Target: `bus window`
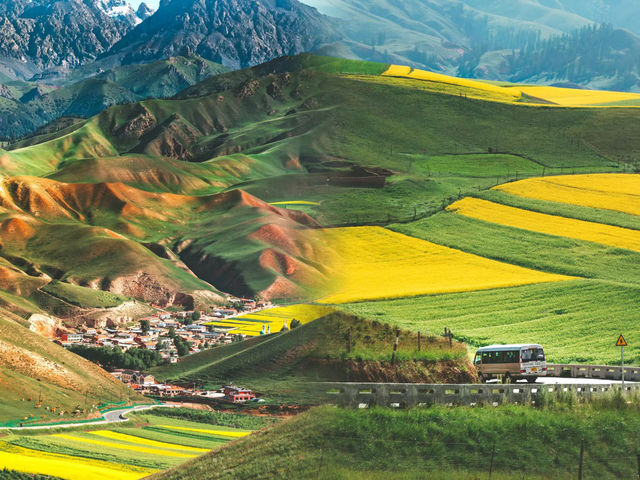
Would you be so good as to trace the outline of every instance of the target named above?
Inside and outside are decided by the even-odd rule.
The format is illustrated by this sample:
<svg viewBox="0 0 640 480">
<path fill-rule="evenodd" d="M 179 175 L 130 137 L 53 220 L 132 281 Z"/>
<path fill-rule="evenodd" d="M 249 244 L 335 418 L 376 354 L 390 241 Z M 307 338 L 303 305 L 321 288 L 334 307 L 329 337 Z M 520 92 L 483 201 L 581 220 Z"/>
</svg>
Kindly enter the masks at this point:
<svg viewBox="0 0 640 480">
<path fill-rule="evenodd" d="M 506 351 L 508 352 L 504 352 L 505 356 L 504 363 L 518 363 L 519 361 L 519 356 L 517 351 Z"/>
<path fill-rule="evenodd" d="M 522 350 L 521 355 L 522 362 L 540 361 L 544 361 L 545 357 L 543 349 L 539 348 L 531 348 L 529 349 Z"/>
<path fill-rule="evenodd" d="M 478 365 L 482 363 L 482 357 L 480 353 L 476 353 L 474 364 Z"/>
</svg>

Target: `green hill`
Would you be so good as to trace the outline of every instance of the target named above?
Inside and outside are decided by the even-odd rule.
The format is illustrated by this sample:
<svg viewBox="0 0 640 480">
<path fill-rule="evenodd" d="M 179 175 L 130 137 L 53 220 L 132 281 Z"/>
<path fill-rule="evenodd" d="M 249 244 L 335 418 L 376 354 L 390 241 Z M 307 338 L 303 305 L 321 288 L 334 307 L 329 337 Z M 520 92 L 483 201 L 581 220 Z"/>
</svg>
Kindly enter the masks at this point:
<svg viewBox="0 0 640 480">
<path fill-rule="evenodd" d="M 466 358 L 466 349 L 460 344 L 449 345 L 443 338 L 422 335 L 421 350 L 418 351 L 417 331 L 402 331 L 395 364 L 391 362 L 395 330 L 386 325 L 336 313 L 311 322 L 288 332 L 253 338 L 243 342 L 217 348 L 184 358 L 176 364 L 155 368 L 152 372 L 156 377 L 167 381 L 185 384 L 195 383 L 208 387 L 216 388 L 225 383 L 233 382 L 248 386 L 262 393 L 271 401 L 304 403 L 317 401 L 308 382 L 327 381 L 397 381 L 401 382 L 430 381 L 470 381 L 475 377 Z"/>
<path fill-rule="evenodd" d="M 639 420 L 637 408 L 621 409 L 598 407 L 536 409 L 528 407 L 490 407 L 467 408 L 436 407 L 406 411 L 390 409 L 350 410 L 327 407 L 312 410 L 164 473 L 154 475 L 154 479 L 220 479 L 235 479 L 251 477 L 289 479 L 385 479 L 390 477 L 404 479 L 464 479 L 491 478 L 506 480 L 526 478 L 539 479 L 566 479 L 577 475 L 580 452 L 580 439 L 584 438 L 585 446 L 583 473 L 585 477 L 596 476 L 606 479 L 631 478 L 637 471 L 636 458 L 626 458 L 619 453 L 632 451 Z"/>
</svg>

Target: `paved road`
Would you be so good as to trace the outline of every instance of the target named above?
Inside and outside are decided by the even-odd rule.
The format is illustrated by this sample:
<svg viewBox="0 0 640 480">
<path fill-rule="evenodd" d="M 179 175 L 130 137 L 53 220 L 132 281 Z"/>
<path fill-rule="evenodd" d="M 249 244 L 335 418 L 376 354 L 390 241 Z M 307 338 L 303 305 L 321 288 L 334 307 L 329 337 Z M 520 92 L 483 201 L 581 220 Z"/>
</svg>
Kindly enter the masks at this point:
<svg viewBox="0 0 640 480">
<path fill-rule="evenodd" d="M 579 385 L 583 384 L 600 385 L 621 384 L 621 381 L 589 378 L 577 378 L 555 377 L 538 377 L 536 384 L 545 384 L 552 385 L 556 384 L 565 385 Z M 488 383 L 497 383 L 497 380 L 493 380 Z M 626 381 L 625 383 L 634 384 L 637 382 L 630 382 Z M 520 381 L 516 383 L 528 383 L 525 381 Z"/>
<path fill-rule="evenodd" d="M 547 384 L 561 384 L 576 385 L 585 384 L 600 385 L 617 384 L 621 384 L 621 381 L 613 380 L 609 380 L 589 378 L 576 378 L 554 377 L 539 377 L 536 383 Z M 627 381 L 625 383 L 634 384 L 637 382 L 631 382 Z"/>
<path fill-rule="evenodd" d="M 63 428 L 82 427 L 105 424 L 125 422 L 129 420 L 127 417 L 128 413 L 153 409 L 154 408 L 162 407 L 171 408 L 171 405 L 159 404 L 161 405 L 154 405 L 130 407 L 106 412 L 103 416 L 103 420 L 94 422 L 74 423 L 51 425 L 32 426 L 11 428 L 10 430 L 35 430 L 57 428 Z"/>
</svg>

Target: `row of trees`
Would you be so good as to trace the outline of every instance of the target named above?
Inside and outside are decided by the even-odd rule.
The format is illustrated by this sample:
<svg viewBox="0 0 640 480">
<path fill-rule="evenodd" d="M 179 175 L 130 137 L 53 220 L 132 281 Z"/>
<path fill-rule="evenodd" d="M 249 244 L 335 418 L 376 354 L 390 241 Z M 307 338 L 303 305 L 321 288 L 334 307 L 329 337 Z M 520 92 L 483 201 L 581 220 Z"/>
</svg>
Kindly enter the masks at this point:
<svg viewBox="0 0 640 480">
<path fill-rule="evenodd" d="M 69 350 L 95 363 L 100 364 L 103 368 L 110 369 L 121 369 L 144 370 L 151 368 L 162 363 L 163 359 L 158 351 L 136 348 L 129 349 L 125 352 L 120 347 L 116 346 L 91 347 L 83 345 L 73 345 Z"/>
</svg>

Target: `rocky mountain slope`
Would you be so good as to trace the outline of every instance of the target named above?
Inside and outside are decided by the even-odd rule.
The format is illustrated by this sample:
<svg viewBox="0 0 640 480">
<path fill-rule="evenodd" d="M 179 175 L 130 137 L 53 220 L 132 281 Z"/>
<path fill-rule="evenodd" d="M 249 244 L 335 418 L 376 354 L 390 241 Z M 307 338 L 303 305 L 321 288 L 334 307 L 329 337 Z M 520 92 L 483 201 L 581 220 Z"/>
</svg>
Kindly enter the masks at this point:
<svg viewBox="0 0 640 480">
<path fill-rule="evenodd" d="M 165 0 L 154 15 L 129 33 L 110 50 L 109 55 L 121 57 L 124 64 L 162 58 L 172 55 L 182 55 L 195 53 L 203 57 L 233 68 L 239 68 L 258 64 L 274 58 L 312 50 L 327 42 L 339 38 L 329 19 L 321 15 L 314 9 L 302 4 L 296 0 L 231 0 L 223 2 L 212 0 Z"/>
<path fill-rule="evenodd" d="M 108 49 L 141 21 L 131 7 L 123 0 L 16 0 L 9 2 L 3 2 L 0 6 L 0 57 L 3 57 L 3 70 L 27 78 L 43 69 L 52 68 L 70 69 L 94 60 Z"/>
<path fill-rule="evenodd" d="M 158 98 L 171 97 L 186 88 L 216 74 L 227 71 L 227 68 L 196 56 L 190 57 L 175 57 L 146 64 L 139 64 L 116 68 L 98 73 L 89 71 L 90 67 L 80 68 L 70 74 L 69 79 L 70 83 L 60 88 L 53 88 L 33 82 L 10 81 L 0 85 L 0 137 L 13 138 L 30 134 L 38 128 L 61 117 L 75 117 L 86 118 L 97 114 L 112 105 L 138 101 L 149 97 Z M 83 79 L 89 73 L 94 74 L 89 79 Z"/>
</svg>

